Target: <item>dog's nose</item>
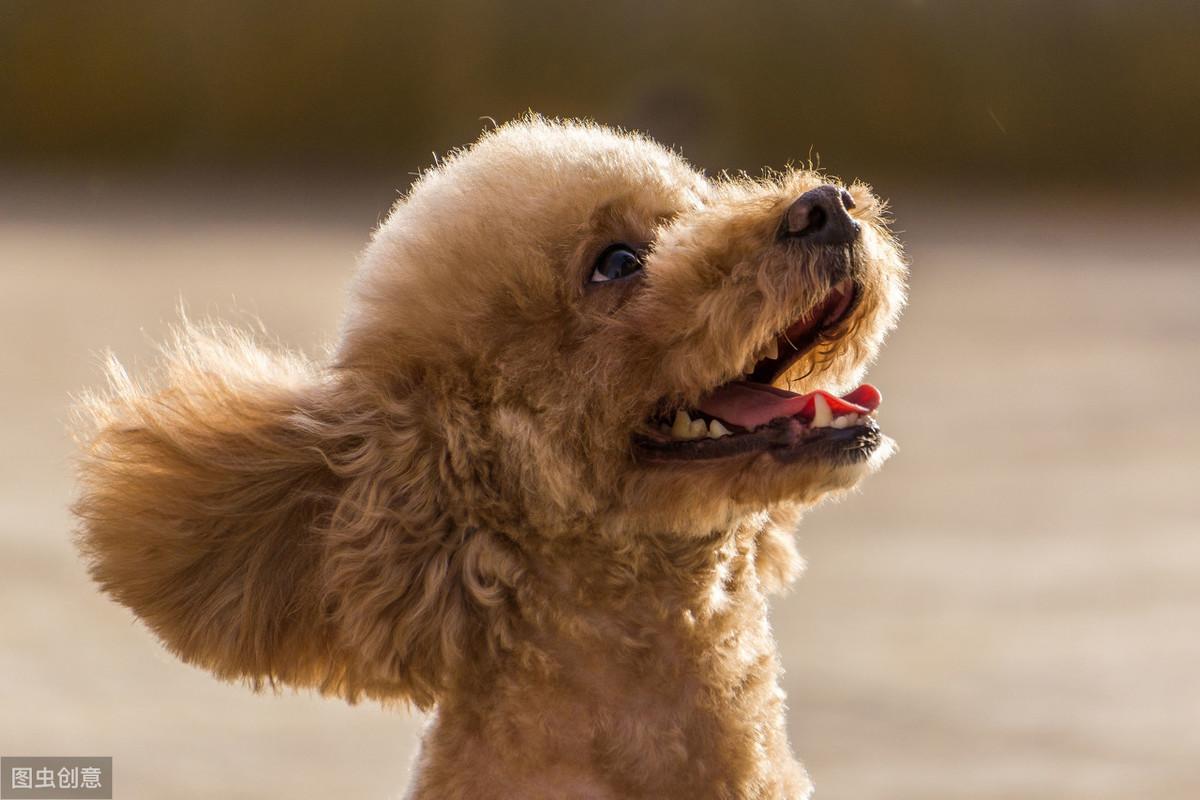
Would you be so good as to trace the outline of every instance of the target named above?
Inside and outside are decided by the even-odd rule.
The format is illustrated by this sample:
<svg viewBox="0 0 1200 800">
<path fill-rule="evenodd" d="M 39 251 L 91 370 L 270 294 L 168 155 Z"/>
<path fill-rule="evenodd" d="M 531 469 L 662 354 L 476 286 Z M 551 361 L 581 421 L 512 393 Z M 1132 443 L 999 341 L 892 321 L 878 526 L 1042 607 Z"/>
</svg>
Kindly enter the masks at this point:
<svg viewBox="0 0 1200 800">
<path fill-rule="evenodd" d="M 859 236 L 860 226 L 847 212 L 856 206 L 848 191 L 831 185 L 824 185 L 803 193 L 788 209 L 785 220 L 785 231 L 787 236 L 802 239 L 811 243 L 842 245 L 851 243 Z"/>
</svg>

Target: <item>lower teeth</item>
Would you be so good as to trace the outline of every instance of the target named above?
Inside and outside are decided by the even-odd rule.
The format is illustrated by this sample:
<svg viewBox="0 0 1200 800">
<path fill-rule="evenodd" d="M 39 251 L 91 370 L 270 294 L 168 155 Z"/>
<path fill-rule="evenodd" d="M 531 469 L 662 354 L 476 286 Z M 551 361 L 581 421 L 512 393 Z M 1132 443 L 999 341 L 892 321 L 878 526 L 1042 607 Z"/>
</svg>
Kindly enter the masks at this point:
<svg viewBox="0 0 1200 800">
<path fill-rule="evenodd" d="M 732 434 L 722 423 L 715 419 L 709 422 L 701 418 L 693 420 L 686 411 L 678 410 L 673 424 L 669 427 L 664 424 L 661 429 L 676 439 L 683 440 L 691 440 L 705 438 L 721 438 Z"/>
<path fill-rule="evenodd" d="M 678 410 L 673 424 L 662 423 L 659 427 L 660 431 L 677 440 L 717 439 L 735 434 L 716 418 L 707 422 L 701 418 L 692 419 L 686 411 Z M 810 429 L 827 428 L 844 429 L 858 425 L 870 415 L 865 414 L 861 415 L 854 413 L 837 416 L 833 416 L 827 405 L 822 413 L 823 398 L 818 398 L 817 412 L 812 420 L 804 425 Z"/>
</svg>

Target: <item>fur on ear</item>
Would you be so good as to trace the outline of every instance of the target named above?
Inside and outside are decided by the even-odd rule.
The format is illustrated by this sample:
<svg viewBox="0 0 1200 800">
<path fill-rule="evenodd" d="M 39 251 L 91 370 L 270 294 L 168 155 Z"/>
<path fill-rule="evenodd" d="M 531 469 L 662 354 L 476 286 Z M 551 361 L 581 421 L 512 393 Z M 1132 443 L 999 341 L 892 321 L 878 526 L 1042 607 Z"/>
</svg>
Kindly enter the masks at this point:
<svg viewBox="0 0 1200 800">
<path fill-rule="evenodd" d="M 506 595 L 520 571 L 517 562 L 496 536 L 455 523 L 446 512 L 437 481 L 439 452 L 425 431 L 412 389 L 395 395 L 349 370 L 322 370 L 300 357 L 265 351 L 244 335 L 228 329 L 184 327 L 165 351 L 166 379 L 158 388 L 133 383 L 114 360 L 109 363 L 110 391 L 85 398 L 80 405 L 82 456 L 79 463 L 78 542 L 94 578 L 106 592 L 133 611 L 179 657 L 227 679 L 244 679 L 257 689 L 280 682 L 346 697 L 405 698 L 427 708 L 442 689 L 506 640 Z"/>
</svg>

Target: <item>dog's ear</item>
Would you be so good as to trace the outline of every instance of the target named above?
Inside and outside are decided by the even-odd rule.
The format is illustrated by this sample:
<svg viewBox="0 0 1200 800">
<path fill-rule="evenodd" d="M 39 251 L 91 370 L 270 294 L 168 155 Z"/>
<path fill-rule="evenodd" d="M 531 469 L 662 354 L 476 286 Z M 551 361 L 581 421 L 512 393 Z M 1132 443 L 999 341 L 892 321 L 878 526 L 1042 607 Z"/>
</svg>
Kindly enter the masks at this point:
<svg viewBox="0 0 1200 800">
<path fill-rule="evenodd" d="M 350 372 L 325 372 L 297 357 L 267 353 L 236 332 L 184 330 L 167 352 L 167 377 L 160 389 L 135 385 L 114 362 L 110 392 L 85 399 L 80 414 L 87 426 L 80 463 L 80 493 L 73 509 L 81 521 L 78 542 L 100 587 L 138 614 L 177 656 L 227 679 L 245 679 L 257 688 L 282 682 L 347 697 L 405 698 L 428 707 L 449 681 L 464 676 L 505 638 L 505 597 L 519 570 L 501 541 L 485 532 L 456 526 L 444 512 L 437 482 L 438 453 L 422 430 L 417 399 L 374 388 Z"/>
</svg>

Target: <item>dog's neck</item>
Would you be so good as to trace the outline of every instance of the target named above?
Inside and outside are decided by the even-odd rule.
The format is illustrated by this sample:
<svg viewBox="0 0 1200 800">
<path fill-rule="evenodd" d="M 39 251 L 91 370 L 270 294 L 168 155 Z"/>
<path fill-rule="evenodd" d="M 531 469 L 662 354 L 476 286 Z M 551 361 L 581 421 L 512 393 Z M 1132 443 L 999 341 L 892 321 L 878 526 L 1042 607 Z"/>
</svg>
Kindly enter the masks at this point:
<svg viewBox="0 0 1200 800">
<path fill-rule="evenodd" d="M 692 798 L 721 797 L 806 798 L 808 778 L 792 756 L 786 739 L 783 699 L 777 684 L 778 664 L 766 617 L 767 607 L 755 568 L 756 528 L 739 526 L 729 531 L 687 540 L 676 537 L 648 538 L 638 552 L 614 558 L 599 545 L 593 553 L 547 553 L 534 557 L 529 602 L 521 602 L 525 632 L 489 677 L 443 701 L 426 735 L 414 797 L 436 796 L 550 798 Z"/>
</svg>

